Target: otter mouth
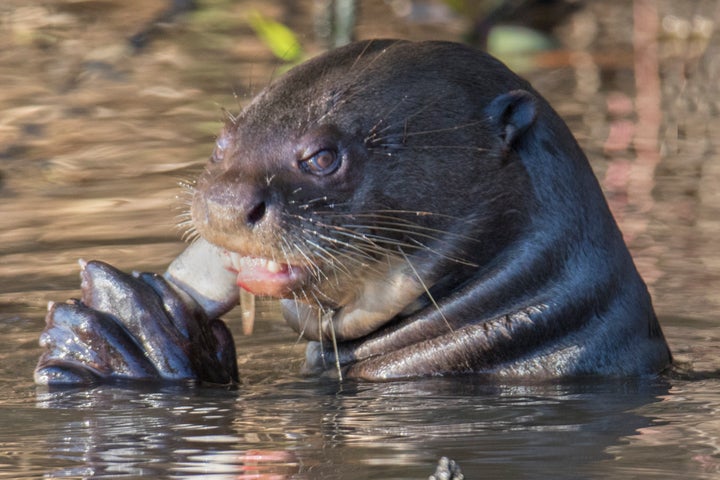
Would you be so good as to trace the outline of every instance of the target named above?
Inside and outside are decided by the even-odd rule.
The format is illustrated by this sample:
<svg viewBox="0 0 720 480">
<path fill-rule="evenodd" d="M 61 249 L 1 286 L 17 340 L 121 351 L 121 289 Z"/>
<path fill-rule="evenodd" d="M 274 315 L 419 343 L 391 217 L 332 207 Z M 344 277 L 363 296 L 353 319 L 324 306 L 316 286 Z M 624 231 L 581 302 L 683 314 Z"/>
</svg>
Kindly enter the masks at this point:
<svg viewBox="0 0 720 480">
<path fill-rule="evenodd" d="M 232 266 L 230 270 L 237 274 L 237 286 L 255 295 L 262 296 L 269 296 L 277 298 L 287 298 L 292 297 L 292 293 L 305 283 L 309 274 L 307 267 L 281 263 L 268 259 L 242 255 L 235 252 L 228 252 Z"/>
</svg>

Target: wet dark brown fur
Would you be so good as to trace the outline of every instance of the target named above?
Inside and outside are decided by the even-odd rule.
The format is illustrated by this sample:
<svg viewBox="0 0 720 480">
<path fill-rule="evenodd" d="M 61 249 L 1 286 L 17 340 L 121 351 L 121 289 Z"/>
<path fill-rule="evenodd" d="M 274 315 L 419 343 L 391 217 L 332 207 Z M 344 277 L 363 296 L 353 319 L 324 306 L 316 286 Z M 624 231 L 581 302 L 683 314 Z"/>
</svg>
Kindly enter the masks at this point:
<svg viewBox="0 0 720 480">
<path fill-rule="evenodd" d="M 168 267 L 166 284 L 146 276 L 132 282 L 113 269 L 92 261 L 84 270 L 83 303 L 52 306 L 42 344 L 47 348 L 35 372 L 38 383 L 77 383 L 89 379 L 134 378 L 130 366 L 114 372 L 114 365 L 142 365 L 142 375 L 221 382 L 237 377 L 228 335 L 215 318 L 237 303 L 236 283 L 249 290 L 282 298 L 284 314 L 290 326 L 309 341 L 306 370 L 376 380 L 430 375 L 467 374 L 530 380 L 588 375 L 652 375 L 668 367 L 671 358 L 647 290 L 634 265 L 587 160 L 563 121 L 532 87 L 491 56 L 452 42 L 363 41 L 327 53 L 295 68 L 271 85 L 227 124 L 193 192 L 191 215 L 194 232 L 202 237 Z M 85 342 L 89 331 L 94 339 L 113 334 L 122 363 L 95 342 Z M 151 338 L 144 333 L 154 317 L 169 333 Z M 139 326 L 133 312 L 146 312 L 152 302 L 152 312 Z M 154 365 L 132 361 L 138 355 L 156 359 Z M 162 355 L 164 350 L 175 352 L 176 361 Z M 124 325 L 123 329 L 109 328 L 108 321 Z M 229 372 L 208 377 L 207 370 Z"/>
<path fill-rule="evenodd" d="M 286 315 L 292 326 L 310 340 L 341 340 L 338 353 L 312 345 L 308 351 L 310 366 L 322 369 L 334 364 L 336 353 L 350 375 L 373 378 L 467 372 L 515 376 L 537 375 L 636 374 L 657 372 L 668 364 L 670 357 L 646 289 L 635 268 L 586 159 L 564 123 L 533 88 L 492 57 L 457 44 L 434 42 L 371 41 L 353 44 L 317 58 L 290 72 L 255 99 L 223 132 L 216 155 L 199 181 L 192 209 L 195 226 L 204 238 L 228 250 L 308 267 L 312 273 L 305 283 L 284 292 Z M 339 167 L 319 175 L 301 168 L 309 152 L 335 151 Z"/>
</svg>

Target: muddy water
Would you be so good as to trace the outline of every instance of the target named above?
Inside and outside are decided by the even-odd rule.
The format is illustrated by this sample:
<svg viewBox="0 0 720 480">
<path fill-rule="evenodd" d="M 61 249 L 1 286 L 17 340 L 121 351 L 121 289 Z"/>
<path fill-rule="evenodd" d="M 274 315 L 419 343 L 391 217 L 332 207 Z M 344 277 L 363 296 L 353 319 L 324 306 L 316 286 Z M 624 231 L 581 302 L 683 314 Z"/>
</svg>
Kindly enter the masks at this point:
<svg viewBox="0 0 720 480">
<path fill-rule="evenodd" d="M 312 2 L 214 1 L 162 28 L 146 48 L 133 52 L 127 41 L 163 8 L 164 2 L 4 0 L 0 6 L 0 339 L 0 478 L 137 476 L 235 478 L 262 473 L 267 478 L 426 478 L 441 454 L 457 458 L 469 478 L 715 478 L 720 471 L 720 424 L 714 419 L 720 406 L 719 356 L 720 287 L 720 5 L 715 1 L 673 2 L 596 2 L 561 21 L 556 31 L 561 49 L 530 58 L 508 58 L 546 95 L 566 119 L 588 153 L 637 262 L 652 291 L 659 316 L 678 363 L 679 374 L 656 380 L 544 386 L 488 386 L 465 379 L 442 379 L 374 385 L 330 382 L 297 376 L 304 348 L 283 324 L 273 303 L 262 303 L 254 335 L 243 337 L 233 316 L 244 384 L 238 391 L 108 387 L 52 392 L 35 388 L 31 380 L 46 303 L 78 294 L 77 258 L 100 258 L 125 269 L 161 270 L 183 247 L 176 219 L 185 204 L 179 182 L 193 178 L 210 151 L 225 108 L 231 111 L 269 82 L 278 66 L 247 26 L 246 13 L 255 8 L 299 31 L 308 56 L 322 49 L 311 33 Z M 439 3 L 409 3 L 363 1 L 358 36 L 459 39 L 469 22 L 446 12 Z"/>
</svg>

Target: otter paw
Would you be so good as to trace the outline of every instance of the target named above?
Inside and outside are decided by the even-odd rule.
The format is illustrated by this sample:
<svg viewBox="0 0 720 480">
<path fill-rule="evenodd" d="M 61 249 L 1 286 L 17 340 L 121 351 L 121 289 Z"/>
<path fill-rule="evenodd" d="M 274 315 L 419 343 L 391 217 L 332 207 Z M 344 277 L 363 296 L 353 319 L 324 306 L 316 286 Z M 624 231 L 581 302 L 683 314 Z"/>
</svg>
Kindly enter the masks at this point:
<svg viewBox="0 0 720 480">
<path fill-rule="evenodd" d="M 67 384 L 87 384 L 115 380 L 139 380 L 198 381 L 224 385 L 239 382 L 233 337 L 220 319 L 209 320 L 191 297 L 159 275 L 146 273 L 131 275 L 124 273 L 105 263 L 94 261 L 81 264 L 82 299 L 51 304 L 46 319 L 46 327 L 40 338 L 40 345 L 45 348 L 35 372 L 35 383 L 52 385 Z"/>
</svg>

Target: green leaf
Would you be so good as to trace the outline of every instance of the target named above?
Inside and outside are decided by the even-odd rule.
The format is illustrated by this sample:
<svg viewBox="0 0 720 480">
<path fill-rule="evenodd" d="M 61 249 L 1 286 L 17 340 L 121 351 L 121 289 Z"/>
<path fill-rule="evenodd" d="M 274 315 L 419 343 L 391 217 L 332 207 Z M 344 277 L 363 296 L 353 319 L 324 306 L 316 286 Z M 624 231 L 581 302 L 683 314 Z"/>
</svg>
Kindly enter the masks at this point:
<svg viewBox="0 0 720 480">
<path fill-rule="evenodd" d="M 501 57 L 509 55 L 533 53 L 553 48 L 553 41 L 547 36 L 540 32 L 528 28 L 516 26 L 507 26 L 499 25 L 492 28 L 488 36 L 487 45 L 488 52 L 496 56 Z"/>
<path fill-rule="evenodd" d="M 280 23 L 266 17 L 256 11 L 250 13 L 248 20 L 251 27 L 259 37 L 273 53 L 277 57 L 286 62 L 295 62 L 300 60 L 303 55 L 302 49 L 296 35 L 291 29 Z"/>
</svg>

